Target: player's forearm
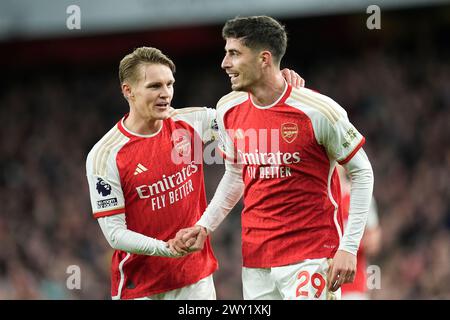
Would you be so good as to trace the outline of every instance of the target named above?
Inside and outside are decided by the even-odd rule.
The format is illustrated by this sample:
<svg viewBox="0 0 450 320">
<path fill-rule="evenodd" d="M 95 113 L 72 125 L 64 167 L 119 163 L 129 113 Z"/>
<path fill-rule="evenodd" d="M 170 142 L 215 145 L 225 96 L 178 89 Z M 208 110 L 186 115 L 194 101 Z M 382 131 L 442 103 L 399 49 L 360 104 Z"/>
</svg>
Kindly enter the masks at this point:
<svg viewBox="0 0 450 320">
<path fill-rule="evenodd" d="M 98 221 L 103 232 L 109 244 L 115 249 L 136 254 L 173 257 L 174 256 L 167 247 L 166 242 L 153 238 L 144 235 L 127 229 L 125 221 L 125 215 L 122 214 L 100 218 L 99 217 Z"/>
<path fill-rule="evenodd" d="M 116 240 L 114 248 L 120 250 L 132 253 L 145 255 L 160 256 L 173 256 L 168 249 L 165 242 L 160 240 L 156 239 L 125 229 L 120 229 L 115 236 Z"/>
<path fill-rule="evenodd" d="M 210 232 L 214 231 L 226 217 L 242 196 L 244 188 L 241 176 L 241 170 L 238 165 L 227 162 L 226 165 L 226 171 L 217 188 L 213 198 L 200 219 L 196 224 L 205 227 Z"/>
<path fill-rule="evenodd" d="M 352 181 L 351 187 L 350 200 L 349 215 L 346 227 L 340 244 L 339 249 L 352 253 L 356 255 L 361 239 L 363 235 L 368 216 L 369 209 L 372 196 L 373 186 L 374 181 L 372 167 L 364 151 L 361 148 L 355 155 L 344 167 L 345 167 Z"/>
</svg>

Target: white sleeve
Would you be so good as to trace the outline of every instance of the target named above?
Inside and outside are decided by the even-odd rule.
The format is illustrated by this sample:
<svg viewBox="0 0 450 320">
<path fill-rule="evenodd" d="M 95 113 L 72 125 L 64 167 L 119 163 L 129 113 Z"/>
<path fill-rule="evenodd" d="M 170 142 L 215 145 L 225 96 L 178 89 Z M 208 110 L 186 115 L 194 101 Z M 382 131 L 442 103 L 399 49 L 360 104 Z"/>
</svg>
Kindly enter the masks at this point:
<svg viewBox="0 0 450 320">
<path fill-rule="evenodd" d="M 176 255 L 172 254 L 164 241 L 149 237 L 144 235 L 127 229 L 125 218 L 125 214 L 119 214 L 115 215 L 98 218 L 98 222 L 105 237 L 112 248 L 136 254 L 170 257 L 176 257 Z"/>
<path fill-rule="evenodd" d="M 97 218 L 108 215 L 123 213 L 125 212 L 125 202 L 120 180 L 119 174 L 116 163 L 113 156 L 109 156 L 105 162 L 101 170 L 98 169 L 98 164 L 96 165 L 95 152 L 90 152 L 87 158 L 86 165 L 86 171 L 90 195 L 91 206 L 94 217 Z"/>
<path fill-rule="evenodd" d="M 324 146 L 330 158 L 335 160 L 342 165 L 349 161 L 352 157 L 361 147 L 364 143 L 365 139 L 362 135 L 353 125 L 348 118 L 347 113 L 342 107 L 333 100 L 327 97 L 326 96 L 327 105 L 326 112 L 316 112 L 314 119 L 316 136 L 319 143 Z"/>
<path fill-rule="evenodd" d="M 232 130 L 227 130 L 224 125 L 223 114 L 218 110 L 216 120 L 217 130 L 216 134 L 218 138 L 218 147 L 224 159 L 235 163 L 239 162 L 236 156 L 236 152 L 232 137 L 229 135 L 232 134 Z"/>
<path fill-rule="evenodd" d="M 351 182 L 350 203 L 348 220 L 340 244 L 339 249 L 349 252 L 356 255 L 361 239 L 363 235 L 368 216 L 369 209 L 372 197 L 373 185 L 374 181 L 372 167 L 363 149 L 360 149 L 347 163 L 343 165 L 349 175 Z"/>
<path fill-rule="evenodd" d="M 200 219 L 196 224 L 207 228 L 209 232 L 214 231 L 225 218 L 242 196 L 244 188 L 244 186 L 241 175 L 242 175 L 242 165 L 236 164 L 226 161 L 225 166 L 226 170 L 217 188 L 213 198 Z"/>
</svg>

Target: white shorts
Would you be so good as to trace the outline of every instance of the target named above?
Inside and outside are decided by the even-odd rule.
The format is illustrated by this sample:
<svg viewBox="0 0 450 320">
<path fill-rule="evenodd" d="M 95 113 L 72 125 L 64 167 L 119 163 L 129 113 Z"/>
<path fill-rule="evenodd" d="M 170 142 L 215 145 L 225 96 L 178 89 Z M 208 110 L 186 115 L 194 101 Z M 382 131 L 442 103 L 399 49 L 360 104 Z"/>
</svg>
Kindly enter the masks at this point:
<svg viewBox="0 0 450 320">
<path fill-rule="evenodd" d="M 242 273 L 243 289 L 243 296 L 245 300 L 336 300 L 340 299 L 341 288 L 335 292 L 327 291 L 327 279 L 326 277 L 329 266 L 327 257 L 320 259 L 307 259 L 297 264 L 278 267 L 266 268 L 249 268 L 243 267 Z"/>
<path fill-rule="evenodd" d="M 213 275 L 211 274 L 210 276 L 206 277 L 191 285 L 186 286 L 181 288 L 145 297 L 137 298 L 133 300 L 216 300 L 216 293 L 213 280 Z"/>
</svg>

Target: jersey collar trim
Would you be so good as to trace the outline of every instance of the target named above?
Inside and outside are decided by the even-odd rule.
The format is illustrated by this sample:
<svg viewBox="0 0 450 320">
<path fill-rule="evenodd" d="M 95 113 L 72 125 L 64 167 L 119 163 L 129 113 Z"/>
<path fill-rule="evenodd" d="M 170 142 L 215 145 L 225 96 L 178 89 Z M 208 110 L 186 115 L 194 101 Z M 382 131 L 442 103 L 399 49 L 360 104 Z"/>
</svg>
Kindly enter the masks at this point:
<svg viewBox="0 0 450 320">
<path fill-rule="evenodd" d="M 145 135 L 136 133 L 131 131 L 124 126 L 124 121 L 128 116 L 128 112 L 118 123 L 117 125 L 120 131 L 126 136 L 132 138 L 130 137 L 134 137 L 149 138 L 154 137 L 160 133 L 161 132 L 164 125 L 164 121 L 162 121 L 162 124 L 159 130 L 156 132 L 152 134 Z"/>
<path fill-rule="evenodd" d="M 287 84 L 286 80 L 284 80 L 285 84 L 285 87 L 283 92 L 280 96 L 275 102 L 271 104 L 266 106 L 262 106 L 258 105 L 253 101 L 251 96 L 250 93 L 248 93 L 251 104 L 255 107 L 259 109 L 268 109 L 280 103 L 284 103 L 290 94 L 292 89 L 292 87 L 291 86 Z"/>
</svg>

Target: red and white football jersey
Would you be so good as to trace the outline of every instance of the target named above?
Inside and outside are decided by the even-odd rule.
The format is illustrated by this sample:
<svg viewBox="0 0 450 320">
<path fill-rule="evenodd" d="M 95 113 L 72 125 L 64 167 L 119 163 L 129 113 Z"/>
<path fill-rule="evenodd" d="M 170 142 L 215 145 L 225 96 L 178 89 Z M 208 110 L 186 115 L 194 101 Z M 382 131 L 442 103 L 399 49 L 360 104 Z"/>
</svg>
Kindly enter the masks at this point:
<svg viewBox="0 0 450 320">
<path fill-rule="evenodd" d="M 242 177 L 245 185 L 244 196 L 244 208 L 242 214 L 242 243 L 243 265 L 247 267 L 264 268 L 287 265 L 309 259 L 333 257 L 339 245 L 343 227 L 340 201 L 341 197 L 339 179 L 335 168 L 336 162 L 343 164 L 350 160 L 364 143 L 364 138 L 349 121 L 345 110 L 330 98 L 305 88 L 297 89 L 287 85 L 285 91 L 277 101 L 269 106 L 257 106 L 246 92 L 233 92 L 223 97 L 217 104 L 217 121 L 219 129 L 219 147 L 226 157 L 242 164 Z"/>
<path fill-rule="evenodd" d="M 92 209 L 95 218 L 124 213 L 128 229 L 160 240 L 166 241 L 174 237 L 179 229 L 193 226 L 201 216 L 207 204 L 204 186 L 202 155 L 204 142 L 211 140 L 213 136 L 211 128 L 215 123 L 215 110 L 202 107 L 202 111 L 181 110 L 179 114 L 164 121 L 160 131 L 152 135 L 138 135 L 130 132 L 122 125 L 126 116 L 113 127 L 91 150 L 87 159 L 87 171 Z M 208 239 L 203 250 L 180 258 L 173 258 L 133 254 L 117 250 L 113 254 L 111 269 L 111 293 L 113 297 L 128 299 L 152 295 L 183 287 L 195 283 L 214 272 L 218 266 Z"/>
</svg>

